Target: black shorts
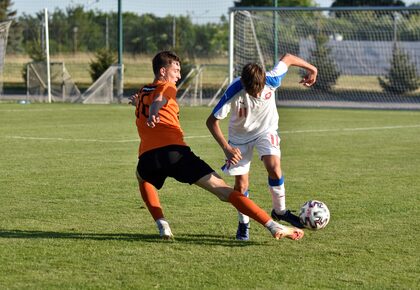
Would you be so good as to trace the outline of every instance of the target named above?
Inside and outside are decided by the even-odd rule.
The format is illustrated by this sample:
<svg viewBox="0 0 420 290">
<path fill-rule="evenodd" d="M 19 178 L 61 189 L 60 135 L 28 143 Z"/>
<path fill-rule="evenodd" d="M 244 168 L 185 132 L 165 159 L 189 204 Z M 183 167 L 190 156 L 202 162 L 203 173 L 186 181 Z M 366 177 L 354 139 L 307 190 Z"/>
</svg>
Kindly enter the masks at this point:
<svg viewBox="0 0 420 290">
<path fill-rule="evenodd" d="M 194 154 L 188 146 L 175 145 L 171 145 L 144 152 L 139 158 L 137 170 L 142 179 L 154 185 L 158 190 L 162 187 L 166 178 L 171 177 L 175 178 L 178 182 L 193 184 L 201 178 L 214 171 L 209 165 Z"/>
</svg>

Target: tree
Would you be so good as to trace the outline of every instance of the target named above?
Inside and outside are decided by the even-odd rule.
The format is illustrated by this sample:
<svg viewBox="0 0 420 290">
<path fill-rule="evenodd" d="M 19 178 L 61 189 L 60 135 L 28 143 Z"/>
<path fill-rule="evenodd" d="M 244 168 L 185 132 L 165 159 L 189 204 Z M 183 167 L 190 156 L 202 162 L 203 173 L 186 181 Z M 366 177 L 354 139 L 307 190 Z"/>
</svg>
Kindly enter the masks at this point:
<svg viewBox="0 0 420 290">
<path fill-rule="evenodd" d="M 340 74 L 333 59 L 331 57 L 331 49 L 327 46 L 328 40 L 328 36 L 321 34 L 315 37 L 315 42 L 316 46 L 314 50 L 311 51 L 311 55 L 308 61 L 313 64 L 318 70 L 317 82 L 310 88 L 327 91 L 330 91 L 334 85 L 335 85 Z"/>
<path fill-rule="evenodd" d="M 387 76 L 385 77 L 387 81 L 379 77 L 378 76 L 379 83 L 383 89 L 387 92 L 393 93 L 402 94 L 414 91 L 418 89 L 420 85 L 420 80 L 417 74 L 415 65 L 411 63 L 408 55 L 403 50 L 398 47 L 398 45 L 394 45 L 393 52 L 393 57 L 391 61 L 391 67 Z"/>
<path fill-rule="evenodd" d="M 115 54 L 110 51 L 106 49 L 101 49 L 96 52 L 95 57 L 96 59 L 91 62 L 89 72 L 91 77 L 93 81 L 96 81 L 110 66 L 116 62 L 117 58 Z"/>
<path fill-rule="evenodd" d="M 268 6 L 273 8 L 274 4 L 273 0 L 240 0 L 238 1 L 234 1 L 235 8 L 236 7 L 240 7 L 253 6 L 264 7 Z M 315 6 L 315 2 L 312 0 L 277 0 L 279 8 L 280 7 L 308 7 Z"/>
<path fill-rule="evenodd" d="M 124 34 L 123 41 L 124 53 L 143 54 L 154 54 L 157 50 L 172 49 L 178 52 L 182 51 L 186 57 L 193 59 L 198 56 L 203 57 L 226 54 L 228 42 L 228 23 L 226 18 L 219 23 L 193 24 L 190 16 L 173 16 L 159 17 L 152 14 L 145 14 L 139 15 L 132 12 L 124 12 L 123 16 L 124 26 Z M 107 47 L 112 50 L 117 50 L 117 13 L 111 12 L 105 13 L 97 11 L 83 11 L 84 7 L 75 5 L 64 10 L 57 8 L 50 14 L 49 31 L 50 40 L 49 45 L 51 54 L 74 52 L 94 52 L 101 48 Z M 34 51 L 39 44 L 43 44 L 43 13 L 39 12 L 34 16 L 24 14 L 18 18 L 23 28 L 23 41 L 26 51 Z M 172 47 L 175 41 L 176 47 Z"/>
<path fill-rule="evenodd" d="M 374 6 L 386 6 L 405 7 L 405 3 L 403 1 L 399 0 L 350 0 L 352 1 L 344 0 L 336 0 L 332 3 L 331 7 L 352 7 L 367 6 L 365 7 Z M 372 13 L 378 17 L 388 16 L 393 17 L 393 12 L 391 11 L 375 11 Z M 347 13 L 345 12 L 341 12 L 337 11 L 334 13 L 335 17 L 339 18 L 343 17 L 347 17 Z"/>
<path fill-rule="evenodd" d="M 17 12 L 16 10 L 11 10 L 11 6 L 12 6 L 15 4 L 9 0 L 0 0 L 0 21 L 5 21 L 13 19 L 16 16 Z"/>
<path fill-rule="evenodd" d="M 95 11 L 89 11 L 85 12 L 83 6 L 78 5 L 76 6 L 67 8 L 67 20 L 70 25 L 69 30 L 67 35 L 71 41 L 72 52 L 83 51 L 95 51 L 99 47 L 103 47 L 104 45 L 103 41 L 101 41 L 103 38 L 103 34 L 100 28 L 97 23 L 95 23 L 94 19 Z"/>
<path fill-rule="evenodd" d="M 0 21 L 7 21 L 11 19 L 12 23 L 9 29 L 8 41 L 8 45 L 9 49 L 6 51 L 10 51 L 14 53 L 22 52 L 22 28 L 19 23 L 20 22 L 15 21 L 16 15 L 17 15 L 17 11 L 10 8 L 15 4 L 10 0 L 0 0 Z"/>
<path fill-rule="evenodd" d="M 336 7 L 367 6 L 405 6 L 404 2 L 400 0 L 354 0 L 350 1 L 346 0 L 336 0 L 332 3 L 331 7 Z"/>
</svg>

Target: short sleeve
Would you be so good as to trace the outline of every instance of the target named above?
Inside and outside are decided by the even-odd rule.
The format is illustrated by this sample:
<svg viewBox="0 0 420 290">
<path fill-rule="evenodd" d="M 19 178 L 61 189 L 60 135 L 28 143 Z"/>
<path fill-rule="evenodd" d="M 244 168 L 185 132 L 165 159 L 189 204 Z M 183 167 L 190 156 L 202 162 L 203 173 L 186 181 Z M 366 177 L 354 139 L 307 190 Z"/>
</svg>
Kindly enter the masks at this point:
<svg viewBox="0 0 420 290">
<path fill-rule="evenodd" d="M 276 88 L 280 86 L 282 80 L 286 74 L 288 70 L 288 66 L 282 61 L 280 61 L 272 70 L 266 73 L 266 85 L 267 85 L 273 88 Z"/>
<path fill-rule="evenodd" d="M 213 110 L 213 114 L 215 118 L 220 119 L 224 119 L 229 114 L 231 107 L 231 103 L 234 99 L 235 96 L 243 89 L 242 84 L 240 80 L 240 78 L 236 78 L 228 87 L 218 103 Z"/>
</svg>

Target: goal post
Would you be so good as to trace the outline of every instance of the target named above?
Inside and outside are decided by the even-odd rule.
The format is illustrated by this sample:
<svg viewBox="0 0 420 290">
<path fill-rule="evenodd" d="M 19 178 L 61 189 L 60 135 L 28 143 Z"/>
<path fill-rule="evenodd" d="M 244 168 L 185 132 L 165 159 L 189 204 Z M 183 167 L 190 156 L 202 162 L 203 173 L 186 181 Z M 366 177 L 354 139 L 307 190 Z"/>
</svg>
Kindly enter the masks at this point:
<svg viewBox="0 0 420 290">
<path fill-rule="evenodd" d="M 27 100 L 46 102 L 69 102 L 73 103 L 80 99 L 81 94 L 78 88 L 63 62 L 50 62 L 49 67 L 46 61 L 41 61 L 39 62 L 31 62 L 26 65 L 26 76 Z"/>
<path fill-rule="evenodd" d="M 110 66 L 82 95 L 79 101 L 85 104 L 109 104 L 114 103 L 116 99 L 120 102 L 119 83 L 119 74 L 123 69 L 123 65 L 114 64 Z"/>
<path fill-rule="evenodd" d="M 3 73 L 5 62 L 6 51 L 8 36 L 9 30 L 11 23 L 11 21 L 3 21 L 5 22 L 0 22 L 0 95 L 4 94 L 3 93 Z"/>
<path fill-rule="evenodd" d="M 295 68 L 290 68 L 288 75 L 282 82 L 282 86 L 278 92 L 278 105 L 290 106 L 394 108 L 420 109 L 420 7 L 364 7 L 328 8 L 244 7 L 230 8 L 229 22 L 229 80 L 238 77 L 245 63 L 258 62 L 269 70 L 275 65 L 274 58 L 276 54 L 292 53 L 317 66 L 319 74 L 317 84 L 312 88 L 306 88 L 298 84 L 303 72 Z"/>
</svg>

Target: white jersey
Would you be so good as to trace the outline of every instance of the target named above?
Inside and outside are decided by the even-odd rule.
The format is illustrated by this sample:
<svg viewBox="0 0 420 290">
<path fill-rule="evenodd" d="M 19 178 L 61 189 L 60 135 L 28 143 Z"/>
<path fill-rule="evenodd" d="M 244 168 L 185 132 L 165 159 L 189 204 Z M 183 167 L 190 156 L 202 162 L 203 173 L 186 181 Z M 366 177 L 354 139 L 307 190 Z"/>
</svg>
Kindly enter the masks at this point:
<svg viewBox="0 0 420 290">
<path fill-rule="evenodd" d="M 276 131 L 278 128 L 278 122 L 279 118 L 276 105 L 275 94 L 275 90 L 281 85 L 281 81 L 284 77 L 288 69 L 287 65 L 281 60 L 272 70 L 266 73 L 266 78 L 265 85 L 260 97 L 256 98 L 247 94 L 243 87 L 240 78 L 237 78 L 229 85 L 221 99 L 212 112 L 215 118 L 220 119 L 225 119 L 231 110 L 232 112 L 229 125 L 229 142 L 239 145 L 248 143 L 256 139 L 262 135 L 270 131 Z"/>
</svg>

